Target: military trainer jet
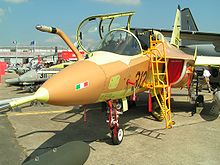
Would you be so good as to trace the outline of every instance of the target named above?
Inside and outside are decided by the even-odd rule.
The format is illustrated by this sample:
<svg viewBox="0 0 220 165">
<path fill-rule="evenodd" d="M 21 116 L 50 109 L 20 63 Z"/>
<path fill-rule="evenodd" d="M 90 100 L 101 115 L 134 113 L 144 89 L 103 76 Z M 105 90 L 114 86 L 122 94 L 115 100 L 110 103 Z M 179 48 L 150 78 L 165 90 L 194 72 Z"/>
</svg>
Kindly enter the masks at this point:
<svg viewBox="0 0 220 165">
<path fill-rule="evenodd" d="M 34 95 L 27 97 L 10 101 L 4 108 L 9 107 L 15 107 L 30 101 L 36 100 L 54 105 L 68 106 L 73 105 L 83 105 L 104 102 L 107 104 L 107 122 L 111 130 L 112 140 L 114 144 L 119 144 L 122 142 L 124 133 L 122 127 L 119 122 L 119 115 L 128 110 L 128 100 L 135 101 L 137 93 L 144 92 L 148 92 L 150 101 L 154 101 L 158 103 L 159 107 L 159 112 L 149 106 L 149 110 L 160 120 L 165 118 L 166 128 L 171 128 L 174 123 L 171 118 L 170 97 L 170 89 L 173 88 L 185 87 L 191 80 L 194 63 L 194 57 L 185 53 L 178 49 L 179 40 L 180 11 L 178 7 L 175 19 L 171 43 L 170 44 L 160 32 L 153 30 L 146 30 L 138 28 L 130 28 L 130 21 L 135 12 L 130 12 L 111 14 L 93 16 L 89 17 L 82 21 L 77 30 L 77 40 L 79 45 L 86 53 L 86 59 L 84 59 L 65 34 L 58 28 L 37 25 L 36 28 L 41 31 L 57 34 L 62 38 L 76 55 L 78 60 L 77 62 L 67 67 L 49 79 L 38 89 Z M 124 20 L 125 24 L 121 25 Z"/>
</svg>

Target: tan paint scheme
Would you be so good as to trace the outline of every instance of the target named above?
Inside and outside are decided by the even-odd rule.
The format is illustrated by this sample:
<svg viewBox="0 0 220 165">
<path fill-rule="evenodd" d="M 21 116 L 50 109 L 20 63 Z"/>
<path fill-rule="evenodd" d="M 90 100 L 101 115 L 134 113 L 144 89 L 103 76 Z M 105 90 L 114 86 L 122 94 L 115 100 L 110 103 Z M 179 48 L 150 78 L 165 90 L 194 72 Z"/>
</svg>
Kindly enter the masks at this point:
<svg viewBox="0 0 220 165">
<path fill-rule="evenodd" d="M 135 89 L 137 93 L 141 92 L 145 90 L 145 88 L 142 88 L 144 82 L 147 81 L 148 73 L 150 68 L 150 64 L 149 57 L 145 55 L 138 56 L 140 57 L 131 60 L 129 70 L 129 75 L 128 79 L 132 82 L 135 83 Z M 132 91 L 131 92 L 127 91 L 130 92 L 125 95 L 130 95 Z M 130 87 L 132 86 L 130 85 L 129 85 Z"/>
<path fill-rule="evenodd" d="M 49 98 L 48 103 L 56 105 L 70 105 L 94 103 L 102 92 L 104 84 L 105 84 L 105 74 L 103 71 L 99 66 L 94 63 L 87 60 L 83 60 L 85 61 L 80 61 L 69 66 L 54 76 L 42 85 L 42 87 L 47 89 L 49 94 Z M 76 89 L 76 85 L 84 82 L 88 80 L 89 86 L 83 89 L 77 90 Z"/>
<path fill-rule="evenodd" d="M 132 90 L 131 91 L 132 86 L 127 83 L 128 79 L 132 82 L 136 82 L 138 78 L 137 74 L 142 72 L 147 73 L 149 69 L 149 57 L 141 55 L 137 55 L 136 57 L 132 57 L 129 66 L 120 61 L 118 61 L 102 65 L 97 65 L 96 63 L 86 60 L 75 63 L 69 66 L 63 70 L 46 82 L 42 87 L 47 89 L 49 94 L 49 98 L 48 103 L 56 105 L 62 105 L 85 104 L 94 103 L 100 101 L 104 101 L 110 99 L 117 99 L 125 97 L 131 94 Z M 112 89 L 109 89 L 109 85 L 111 78 L 120 75 L 120 79 L 116 88 Z M 83 89 L 77 90 L 75 89 L 76 85 L 88 80 L 89 86 Z M 63 77 L 69 77 L 68 81 L 63 81 Z M 136 92 L 144 91 L 144 89 L 139 89 L 141 85 Z M 142 82 L 148 77 L 146 76 L 140 81 Z"/>
<path fill-rule="evenodd" d="M 127 56 L 119 55 L 114 53 L 108 52 L 97 51 L 92 53 L 95 54 L 89 59 L 75 63 L 66 68 L 46 82 L 42 87 L 48 90 L 49 96 L 48 103 L 58 105 L 66 105 L 87 104 L 109 100 L 120 99 L 124 98 L 128 96 L 132 95 L 132 93 L 138 93 L 148 89 L 142 85 L 145 83 L 151 83 L 152 79 L 151 71 L 150 58 L 149 54 L 142 54 L 134 56 Z M 186 60 L 185 65 L 194 65 L 193 56 L 188 55 L 179 50 L 175 47 L 169 44 L 165 39 L 161 33 L 155 31 L 154 34 L 159 37 L 163 44 L 159 44 L 155 47 L 163 53 L 164 49 L 166 52 L 166 58 L 171 59 L 181 59 Z M 185 85 L 186 81 L 185 76 L 187 70 L 183 68 L 182 75 L 183 80 L 178 80 L 176 87 Z M 87 87 L 82 89 L 76 90 L 76 85 L 85 82 L 87 83 Z M 164 64 L 160 64 L 159 68 L 161 71 L 164 67 Z M 138 38 L 131 33 L 136 40 Z M 158 51 L 153 51 L 157 55 L 158 55 Z M 131 84 L 127 82 L 130 80 Z M 69 80 L 66 80 L 67 76 Z M 63 81 L 65 77 L 66 81 Z"/>
<path fill-rule="evenodd" d="M 16 106 L 32 100 L 37 100 L 51 104 L 58 105 L 68 105 L 87 104 L 117 99 L 125 99 L 125 97 L 142 91 L 147 90 L 147 86 L 143 87 L 144 81 L 146 80 L 145 84 L 150 83 L 152 84 L 152 76 L 150 60 L 150 55 L 148 54 L 132 56 L 125 56 L 116 54 L 109 52 L 97 51 L 92 53 L 97 55 L 92 56 L 87 60 L 82 60 L 82 56 L 78 52 L 67 36 L 59 29 L 55 28 L 56 34 L 58 34 L 76 54 L 79 54 L 77 57 L 79 61 L 67 67 L 44 83 L 35 96 L 25 100 L 15 102 Z M 165 44 L 158 44 L 156 48 L 162 51 L 164 45 L 166 48 L 166 59 L 180 59 L 185 60 L 185 68 L 194 65 L 194 57 L 184 53 L 168 43 L 160 32 L 153 31 L 152 38 L 158 39 Z M 183 69 L 181 79 L 179 79 L 175 87 L 183 87 L 186 83 L 186 69 Z M 43 26 L 37 26 L 36 29 L 46 32 L 54 33 L 54 28 Z M 82 89 L 76 90 L 76 85 L 86 82 L 86 87 Z M 129 33 L 138 41 L 138 45 L 141 46 L 140 42 L 136 36 L 127 30 L 117 29 Z M 160 64 L 159 69 L 162 70 L 164 64 Z M 135 85 L 127 84 L 128 80 Z"/>
<path fill-rule="evenodd" d="M 124 98 L 130 95 L 134 92 L 134 87 L 130 84 L 127 83 L 129 79 L 131 83 L 135 83 L 135 93 L 142 92 L 147 89 L 142 87 L 144 82 L 151 82 L 151 77 L 149 55 L 135 55 L 137 56 L 130 57 L 130 61 L 128 65 L 120 60 L 115 60 L 117 61 L 99 65 L 92 61 L 86 60 L 75 63 L 66 68 L 46 82 L 42 87 L 48 89 L 49 97 L 48 103 L 56 105 L 67 105 L 84 104 L 88 104 L 103 101 Z M 191 56 L 185 54 L 180 51 L 173 51 L 173 48 L 168 45 L 166 50 L 169 54 L 169 58 L 175 59 L 179 55 L 181 59 L 187 60 L 191 60 Z M 119 81 L 114 88 L 109 88 L 110 83 L 113 77 L 117 76 L 120 77 Z M 76 91 L 76 85 L 87 81 L 88 81 L 89 85 L 88 87 Z M 178 87 L 182 86 L 186 84 L 185 77 L 183 82 L 178 83 Z M 61 80 L 65 77 L 69 77 L 67 82 Z M 107 57 L 111 59 L 111 56 Z M 162 64 L 161 66 L 158 68 L 162 68 Z M 160 48 L 160 45 L 157 47 Z"/>
<path fill-rule="evenodd" d="M 147 73 L 149 69 L 149 59 L 147 56 L 141 55 L 137 55 L 136 57 L 132 57 L 131 61 L 130 62 L 128 66 L 124 64 L 119 61 L 114 63 L 107 64 L 102 66 L 103 70 L 107 73 L 106 78 L 106 83 L 103 92 L 98 101 L 104 101 L 110 99 L 117 99 L 124 98 L 132 94 L 133 92 L 133 87 L 132 85 L 127 83 L 129 79 L 131 83 L 136 83 L 136 82 L 140 77 L 137 76 L 138 73 Z M 109 89 L 108 86 L 111 79 L 114 75 L 120 75 L 120 81 L 116 89 Z M 140 87 L 142 87 L 142 82 L 139 87 L 140 88 L 136 88 L 136 93 L 144 91 L 146 89 Z M 144 76 L 141 82 L 145 81 L 147 78 L 147 74 L 145 78 Z"/>
<path fill-rule="evenodd" d="M 193 70 L 194 62 L 195 64 L 194 58 L 193 56 L 185 53 L 171 45 L 165 39 L 164 44 L 166 48 L 166 56 L 168 60 L 167 61 L 170 59 L 181 59 L 185 61 L 184 64 L 181 75 L 183 76 L 181 77 L 180 78 L 180 79 L 173 83 L 172 82 L 172 87 L 175 88 L 186 87 L 188 80 L 189 77 L 190 79 L 193 73 L 194 72 L 187 73 L 187 68 L 190 67 L 192 71 Z M 163 46 L 164 45 L 160 44 L 156 46 L 162 53 L 163 51 Z"/>
</svg>

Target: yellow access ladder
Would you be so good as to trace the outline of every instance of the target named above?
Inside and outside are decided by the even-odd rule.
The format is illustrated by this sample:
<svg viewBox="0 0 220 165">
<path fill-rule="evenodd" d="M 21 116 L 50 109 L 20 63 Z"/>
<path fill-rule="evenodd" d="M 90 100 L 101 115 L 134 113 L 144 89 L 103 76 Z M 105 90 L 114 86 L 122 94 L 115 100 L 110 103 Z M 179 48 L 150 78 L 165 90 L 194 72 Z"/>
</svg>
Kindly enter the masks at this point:
<svg viewBox="0 0 220 165">
<path fill-rule="evenodd" d="M 167 62 L 166 57 L 166 48 L 163 41 L 157 39 L 157 38 L 150 36 L 150 47 L 147 52 L 150 56 L 151 67 L 152 75 L 152 84 L 151 84 L 154 96 L 156 97 L 156 99 L 161 111 L 161 117 L 165 119 L 166 124 L 166 128 L 171 128 L 174 123 L 172 120 L 171 115 L 171 107 L 170 105 L 171 93 L 168 78 Z M 155 46 L 159 45 L 160 43 L 162 46 L 162 51 Z"/>
</svg>

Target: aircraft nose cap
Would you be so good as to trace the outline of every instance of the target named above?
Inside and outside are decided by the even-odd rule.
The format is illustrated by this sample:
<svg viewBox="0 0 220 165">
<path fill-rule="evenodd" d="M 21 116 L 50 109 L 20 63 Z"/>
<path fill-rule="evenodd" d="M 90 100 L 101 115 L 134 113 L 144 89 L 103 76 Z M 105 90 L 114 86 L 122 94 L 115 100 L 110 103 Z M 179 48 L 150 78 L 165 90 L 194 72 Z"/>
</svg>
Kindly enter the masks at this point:
<svg viewBox="0 0 220 165">
<path fill-rule="evenodd" d="M 19 78 L 14 78 L 10 79 L 6 79 L 5 82 L 5 83 L 10 84 L 16 84 L 20 82 Z"/>
<path fill-rule="evenodd" d="M 34 95 L 35 95 L 36 100 L 40 101 L 41 102 L 47 102 L 49 99 L 49 93 L 47 89 L 42 87 L 40 87 L 36 92 Z"/>
</svg>

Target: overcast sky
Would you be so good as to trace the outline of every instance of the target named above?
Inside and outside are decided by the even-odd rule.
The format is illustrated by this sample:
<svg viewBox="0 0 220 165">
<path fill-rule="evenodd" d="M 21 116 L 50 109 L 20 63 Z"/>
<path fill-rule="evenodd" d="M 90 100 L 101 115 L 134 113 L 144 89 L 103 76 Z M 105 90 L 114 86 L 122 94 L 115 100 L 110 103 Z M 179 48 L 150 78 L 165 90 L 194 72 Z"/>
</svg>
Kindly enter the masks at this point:
<svg viewBox="0 0 220 165">
<path fill-rule="evenodd" d="M 174 0 L 100 0 L 0 0 L 0 46 L 8 46 L 13 45 L 13 40 L 17 41 L 18 45 L 30 45 L 31 41 L 36 41 L 37 45 L 64 45 L 63 41 L 54 35 L 40 32 L 34 29 L 36 24 L 44 24 L 49 26 L 60 27 L 73 41 L 78 24 L 85 18 L 91 15 L 110 13 L 118 12 L 135 11 L 136 13 L 132 20 L 131 27 L 160 28 L 171 29 L 173 24 L 176 10 L 178 3 L 183 8 L 190 8 L 198 27 L 200 31 L 216 32 L 220 33 L 220 23 L 219 19 L 220 15 L 220 1 L 218 0 Z"/>
</svg>

